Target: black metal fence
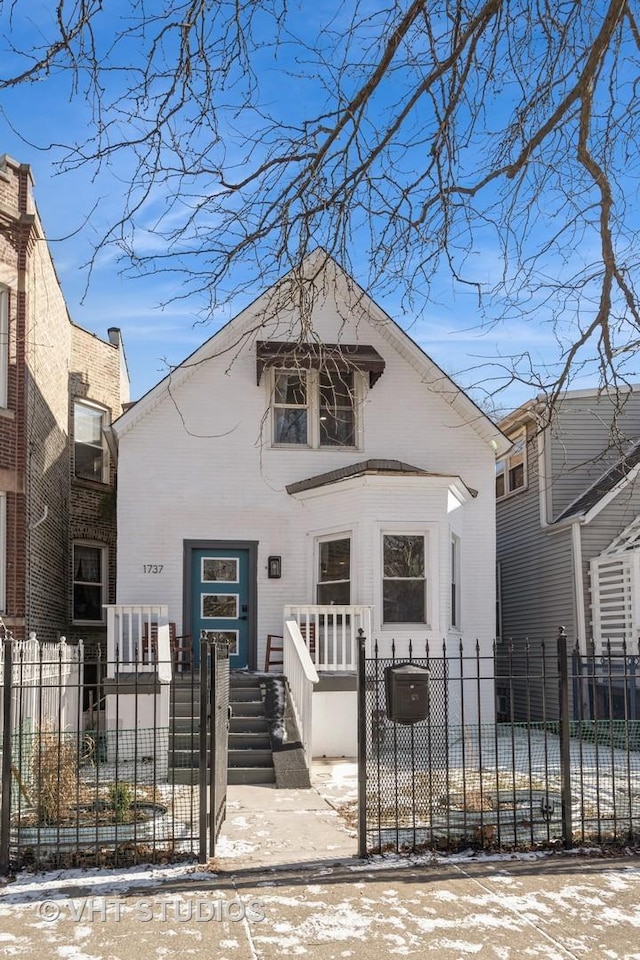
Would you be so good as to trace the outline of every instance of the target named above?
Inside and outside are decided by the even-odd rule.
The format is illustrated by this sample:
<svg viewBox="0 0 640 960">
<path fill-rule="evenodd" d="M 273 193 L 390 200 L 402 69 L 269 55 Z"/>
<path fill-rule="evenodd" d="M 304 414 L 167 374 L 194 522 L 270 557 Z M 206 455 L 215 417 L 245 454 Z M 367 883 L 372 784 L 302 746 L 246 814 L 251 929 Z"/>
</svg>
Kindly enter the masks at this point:
<svg viewBox="0 0 640 960">
<path fill-rule="evenodd" d="M 512 850 L 594 843 L 634 844 L 640 836 L 640 669 L 640 652 L 603 650 L 600 655 L 567 649 L 567 638 L 561 630 L 557 641 L 528 650 L 516 662 L 526 661 L 527 673 L 509 671 L 514 660 L 505 649 L 482 653 L 478 643 L 466 651 L 461 643 L 454 654 L 444 645 L 438 649 L 410 646 L 408 657 L 393 656 L 366 658 L 361 643 L 359 669 L 359 848 L 361 855 L 385 851 L 453 850 L 467 848 Z M 429 670 L 428 717 L 412 724 L 389 720 L 385 675 L 403 660 Z"/>
<path fill-rule="evenodd" d="M 0 644 L 1 719 L 0 873 L 21 865 L 55 866 L 114 865 L 196 858 L 212 851 L 224 813 L 226 782 L 226 726 L 210 722 L 228 711 L 228 649 L 203 649 L 203 662 L 213 665 L 201 674 L 158 659 L 157 650 L 150 646 L 148 657 L 126 664 L 101 658 L 99 649 L 88 659 L 81 645 L 38 644 L 36 640 L 16 642 L 7 636 Z M 212 760 L 212 746 L 217 746 L 216 760 Z M 225 765 L 224 788 L 221 770 Z"/>
</svg>

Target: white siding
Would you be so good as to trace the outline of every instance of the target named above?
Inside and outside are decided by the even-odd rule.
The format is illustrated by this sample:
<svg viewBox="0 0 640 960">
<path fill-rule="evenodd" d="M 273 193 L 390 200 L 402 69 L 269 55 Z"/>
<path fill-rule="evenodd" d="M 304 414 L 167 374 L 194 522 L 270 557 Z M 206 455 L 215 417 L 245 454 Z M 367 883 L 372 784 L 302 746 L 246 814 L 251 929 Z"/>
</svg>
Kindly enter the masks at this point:
<svg viewBox="0 0 640 960">
<path fill-rule="evenodd" d="M 183 543 L 184 539 L 241 540 L 258 541 L 258 667 L 263 664 L 265 634 L 280 631 L 284 604 L 314 602 L 314 537 L 324 533 L 353 530 L 353 602 L 375 602 L 380 531 L 389 523 L 430 530 L 433 536 L 432 568 L 439 586 L 432 632 L 442 638 L 448 626 L 448 566 L 451 528 L 461 537 L 462 626 L 466 636 L 487 643 L 493 637 L 495 601 L 494 457 L 489 445 L 408 362 L 374 325 L 360 323 L 356 330 L 342 329 L 345 320 L 326 303 L 317 313 L 314 329 L 327 342 L 370 343 L 386 360 L 386 371 L 372 389 L 365 388 L 360 412 L 363 419 L 362 449 L 271 449 L 268 376 L 257 387 L 255 346 L 247 341 L 235 350 L 197 365 L 189 379 L 182 382 L 120 436 L 118 518 L 118 603 L 164 602 L 169 604 L 170 616 L 182 631 L 183 573 Z M 370 458 L 398 459 L 435 473 L 461 477 L 479 496 L 447 515 L 446 480 L 425 482 L 420 478 L 370 478 L 359 484 L 337 483 L 317 497 L 291 497 L 284 488 L 287 484 Z M 267 556 L 282 555 L 282 579 L 267 580 Z M 162 564 L 161 575 L 144 574 L 144 565 Z M 228 343 L 224 333 L 211 344 Z M 273 337 L 284 339 L 282 328 Z"/>
</svg>

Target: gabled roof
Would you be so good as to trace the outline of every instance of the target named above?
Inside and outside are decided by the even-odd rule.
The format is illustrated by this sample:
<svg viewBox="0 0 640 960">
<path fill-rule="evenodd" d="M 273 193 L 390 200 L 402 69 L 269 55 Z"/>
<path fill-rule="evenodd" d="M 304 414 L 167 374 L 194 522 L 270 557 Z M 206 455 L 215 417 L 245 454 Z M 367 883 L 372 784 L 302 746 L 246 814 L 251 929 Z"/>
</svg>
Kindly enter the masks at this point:
<svg viewBox="0 0 640 960">
<path fill-rule="evenodd" d="M 617 487 L 626 485 L 627 481 L 631 480 L 637 471 L 640 464 L 640 441 L 631 447 L 629 451 L 620 457 L 618 461 L 604 472 L 586 491 L 577 498 L 556 518 L 555 523 L 573 518 L 588 515 L 606 496 L 615 492 Z"/>
<path fill-rule="evenodd" d="M 344 282 L 347 293 L 353 291 L 360 310 L 365 314 L 378 331 L 420 374 L 426 386 L 438 393 L 477 434 L 499 455 L 504 454 L 512 444 L 491 419 L 411 338 L 323 249 L 317 248 L 303 260 L 300 268 L 315 277 L 330 267 L 335 271 L 336 283 Z M 272 312 L 277 290 L 286 288 L 294 276 L 294 270 L 279 280 L 218 331 L 112 424 L 116 436 L 120 436 L 129 430 L 172 391 L 189 378 L 205 360 L 223 353 L 232 360 L 247 337 L 253 343 L 265 333 L 260 316 L 268 307 Z"/>
<path fill-rule="evenodd" d="M 433 477 L 450 477 L 450 475 L 445 475 L 428 471 L 397 460 L 375 459 L 370 459 L 320 474 L 310 478 L 295 482 L 286 486 L 286 490 L 291 495 L 314 489 L 355 477 L 367 475 L 395 475 Z M 477 496 L 477 492 L 465 484 L 459 477 L 455 477 L 473 497 Z"/>
</svg>

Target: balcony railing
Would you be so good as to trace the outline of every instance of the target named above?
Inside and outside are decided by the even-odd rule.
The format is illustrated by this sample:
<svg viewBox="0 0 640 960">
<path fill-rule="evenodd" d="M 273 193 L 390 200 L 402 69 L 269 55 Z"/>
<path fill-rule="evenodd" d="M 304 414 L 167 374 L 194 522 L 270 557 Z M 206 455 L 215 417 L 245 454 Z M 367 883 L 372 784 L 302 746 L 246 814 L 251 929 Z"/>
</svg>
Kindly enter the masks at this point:
<svg viewBox="0 0 640 960">
<path fill-rule="evenodd" d="M 160 680 L 166 682 L 171 680 L 171 651 L 168 606 L 164 604 L 148 604 L 144 605 L 124 604 L 106 605 L 107 617 L 107 678 L 113 678 L 116 672 L 149 673 L 157 671 Z"/>
<path fill-rule="evenodd" d="M 284 619 L 292 618 L 296 620 L 316 670 L 323 672 L 355 672 L 357 668 L 357 642 L 360 628 L 364 633 L 369 651 L 371 642 L 372 607 L 360 605 L 286 605 L 284 609 Z"/>
</svg>

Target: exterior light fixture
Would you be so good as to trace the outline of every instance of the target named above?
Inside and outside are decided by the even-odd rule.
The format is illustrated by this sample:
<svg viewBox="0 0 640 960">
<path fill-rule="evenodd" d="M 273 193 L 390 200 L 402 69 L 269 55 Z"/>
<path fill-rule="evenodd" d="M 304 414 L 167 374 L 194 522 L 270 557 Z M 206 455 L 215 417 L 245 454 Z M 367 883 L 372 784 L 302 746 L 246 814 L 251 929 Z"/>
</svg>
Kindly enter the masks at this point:
<svg viewBox="0 0 640 960">
<path fill-rule="evenodd" d="M 281 556 L 268 556 L 268 579 L 277 579 L 281 578 Z"/>
</svg>

